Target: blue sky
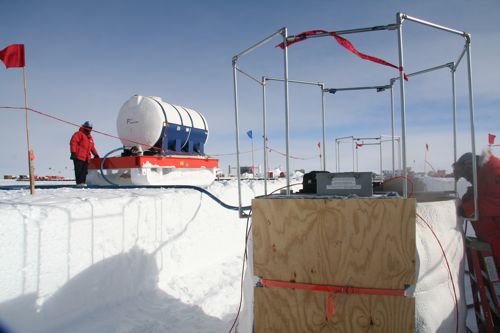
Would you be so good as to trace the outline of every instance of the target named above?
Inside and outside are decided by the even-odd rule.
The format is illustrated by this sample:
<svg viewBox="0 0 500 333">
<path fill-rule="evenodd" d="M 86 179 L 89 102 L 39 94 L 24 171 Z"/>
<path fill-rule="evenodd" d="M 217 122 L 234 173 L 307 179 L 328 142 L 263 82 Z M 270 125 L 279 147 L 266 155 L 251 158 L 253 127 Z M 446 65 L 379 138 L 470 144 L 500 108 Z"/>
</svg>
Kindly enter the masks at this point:
<svg viewBox="0 0 500 333">
<path fill-rule="evenodd" d="M 311 29 L 339 30 L 394 23 L 398 12 L 471 33 L 477 140 L 477 150 L 485 147 L 487 133 L 500 134 L 500 43 L 500 2 L 495 0 L 413 1 L 221 1 L 4 1 L 0 15 L 0 49 L 12 43 L 24 43 L 26 47 L 28 102 L 30 107 L 75 123 L 91 120 L 96 130 L 116 135 L 116 118 L 122 104 L 134 94 L 159 96 L 171 103 L 190 107 L 204 114 L 209 124 L 210 134 L 206 150 L 211 155 L 235 152 L 234 116 L 231 57 L 284 26 L 292 35 Z M 423 171 L 425 143 L 429 144 L 428 161 L 436 168 L 449 168 L 452 161 L 451 102 L 451 82 L 449 70 L 445 69 L 431 74 L 410 79 L 407 85 L 408 165 Z M 361 60 L 340 47 L 333 39 L 325 37 L 300 43 L 289 48 L 289 78 L 324 83 L 329 87 L 346 87 L 388 84 L 390 78 L 397 76 L 396 70 Z M 327 95 L 325 99 L 327 114 L 327 170 L 335 169 L 334 138 L 346 136 L 370 137 L 390 133 L 390 113 L 389 94 L 364 91 Z M 291 168 L 318 169 L 320 165 L 316 143 L 321 140 L 320 88 L 290 85 L 291 155 L 312 159 L 292 160 Z M 69 158 L 69 139 L 76 128 L 30 113 L 29 123 L 31 144 L 36 156 L 36 173 L 72 175 L 72 164 Z M 405 22 L 405 68 L 411 72 L 455 61 L 464 46 L 464 38 Z M 24 112 L 0 109 L 1 137 L 5 147 L 0 166 L 0 174 L 27 174 Z M 262 146 L 261 87 L 240 75 L 241 151 L 250 151 L 251 143 L 244 132 L 253 129 L 256 149 Z M 240 60 L 240 67 L 257 78 L 282 76 L 282 52 L 273 45 L 280 43 L 279 38 Z M 345 36 L 361 51 L 398 64 L 397 34 L 394 30 Z M 284 152 L 283 86 L 276 82 L 268 84 L 268 106 L 270 147 Z M 22 70 L 0 68 L 0 106 L 23 106 Z M 464 60 L 457 74 L 457 106 L 459 125 L 459 153 L 469 150 L 466 69 Z M 378 149 L 374 146 L 358 150 L 360 170 L 378 170 Z M 96 134 L 94 138 L 101 155 L 121 145 L 119 140 Z M 352 166 L 351 150 L 346 146 L 341 149 L 341 166 Z M 236 164 L 235 156 L 220 156 L 220 167 L 224 170 Z M 285 166 L 284 157 L 272 152 L 269 159 L 272 167 Z M 384 168 L 390 169 L 390 144 L 383 147 Z M 396 135 L 400 133 L 399 96 L 396 92 Z M 255 164 L 262 164 L 262 150 L 255 152 Z M 243 154 L 242 164 L 251 164 L 251 154 Z"/>
</svg>

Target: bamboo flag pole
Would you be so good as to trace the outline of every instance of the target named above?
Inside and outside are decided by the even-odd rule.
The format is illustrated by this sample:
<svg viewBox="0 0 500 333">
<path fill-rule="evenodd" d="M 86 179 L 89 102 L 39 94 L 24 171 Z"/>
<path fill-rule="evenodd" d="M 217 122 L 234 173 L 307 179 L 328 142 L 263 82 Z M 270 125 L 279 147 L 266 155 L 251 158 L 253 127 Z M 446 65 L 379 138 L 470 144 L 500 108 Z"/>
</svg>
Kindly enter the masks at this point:
<svg viewBox="0 0 500 333">
<path fill-rule="evenodd" d="M 322 160 L 321 145 L 319 141 L 317 144 L 317 146 L 319 150 L 319 155 L 320 169 L 321 169 L 323 165 Z"/>
<path fill-rule="evenodd" d="M 426 174 L 426 170 L 427 158 L 427 151 L 425 151 L 424 156 L 424 174 Z"/>
<path fill-rule="evenodd" d="M 25 105 L 25 109 L 26 131 L 27 146 L 28 156 L 29 177 L 30 185 L 30 193 L 33 195 L 35 191 L 34 178 L 34 168 L 33 164 L 34 156 L 33 152 L 30 148 L 29 132 L 28 121 L 28 110 L 27 89 L 25 67 L 25 66 L 22 67 L 23 71 L 24 95 Z"/>
<path fill-rule="evenodd" d="M 255 178 L 254 160 L 254 149 L 253 134 L 251 139 L 252 149 L 252 174 Z"/>
<path fill-rule="evenodd" d="M 253 136 L 253 132 L 254 131 L 251 130 L 247 131 L 247 136 L 251 139 L 252 153 L 252 175 L 255 176 L 254 163 L 254 147 Z"/>
<path fill-rule="evenodd" d="M 424 161 L 424 174 L 426 174 L 427 157 L 428 148 L 428 144 L 425 145 Z"/>
<path fill-rule="evenodd" d="M 27 90 L 26 79 L 25 66 L 26 68 L 25 59 L 25 51 L 24 44 L 12 44 L 0 51 L 0 59 L 4 64 L 7 69 L 12 68 L 22 68 L 23 72 L 24 94 L 25 103 L 26 123 L 26 133 L 27 141 L 28 157 L 28 161 L 30 181 L 30 191 L 32 195 L 34 192 L 34 174 L 32 162 L 34 160 L 34 156 L 33 152 L 30 148 L 29 136 L 28 123 L 28 113 Z"/>
<path fill-rule="evenodd" d="M 359 172 L 359 166 L 358 155 L 358 151 L 359 149 L 356 143 L 356 172 Z"/>
</svg>

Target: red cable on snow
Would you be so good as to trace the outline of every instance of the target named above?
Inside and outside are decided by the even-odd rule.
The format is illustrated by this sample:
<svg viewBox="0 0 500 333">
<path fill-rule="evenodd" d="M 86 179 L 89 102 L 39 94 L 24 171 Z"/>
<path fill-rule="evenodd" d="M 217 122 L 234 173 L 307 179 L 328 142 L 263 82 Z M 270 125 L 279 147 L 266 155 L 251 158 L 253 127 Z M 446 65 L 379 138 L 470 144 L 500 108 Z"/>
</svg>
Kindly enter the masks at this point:
<svg viewBox="0 0 500 333">
<path fill-rule="evenodd" d="M 35 109 L 22 107 L 4 106 L 0 106 L 0 110 L 1 109 L 27 110 L 38 114 L 58 121 L 64 123 L 77 127 L 81 127 L 81 125 L 53 116 Z M 141 145 L 145 147 L 151 148 L 158 149 L 164 152 L 173 151 L 168 149 L 161 149 L 155 146 L 153 146 L 132 140 L 126 139 L 128 141 L 135 144 Z M 93 132 L 96 133 L 113 138 L 121 140 L 121 138 L 104 132 L 93 129 Z M 211 154 L 207 156 L 211 156 L 210 157 L 214 156 L 219 156 L 236 155 L 236 153 L 223 153 L 221 154 Z M 307 160 L 314 159 L 312 158 L 305 158 L 290 156 L 290 158 L 294 159 Z M 278 151 L 268 147 L 269 150 L 275 152 L 284 156 L 286 155 Z M 174 151 L 178 154 L 188 154 L 190 153 Z M 240 154 L 244 154 L 252 152 L 251 149 L 250 151 L 240 152 Z M 253 151 L 258 151 L 262 150 L 262 148 L 258 148 Z"/>
<path fill-rule="evenodd" d="M 456 332 L 458 333 L 459 312 L 458 307 L 458 300 L 454 281 L 449 263 L 446 254 L 442 245 L 439 239 L 432 228 L 431 227 L 428 223 L 421 215 L 417 213 L 416 215 L 422 220 L 432 233 L 438 244 L 442 253 L 449 275 L 452 285 L 453 289 L 453 293 L 455 305 L 456 315 Z"/>
<path fill-rule="evenodd" d="M 317 158 L 315 157 L 299 157 L 290 155 L 290 158 L 294 159 L 303 160 L 309 160 Z M 268 146 L 265 148 L 267 149 L 271 152 L 274 152 L 280 155 L 285 156 L 286 156 L 286 154 L 279 151 Z M 233 152 L 235 153 L 227 153 L 215 154 L 211 154 L 211 156 L 221 156 L 236 155 L 237 153 Z M 240 152 L 240 154 L 244 154 L 251 153 L 252 151 L 252 150 L 247 150 L 249 151 Z M 261 151 L 263 149 L 261 148 L 256 148 L 258 149 L 254 149 L 253 151 Z"/>
<path fill-rule="evenodd" d="M 241 273 L 240 288 L 240 298 L 237 313 L 231 327 L 230 328 L 228 332 L 229 333 L 231 333 L 234 328 L 236 333 L 237 324 L 241 310 L 241 309 L 243 298 L 244 277 L 245 265 L 247 257 L 247 253 L 248 241 L 252 227 L 252 223 L 250 223 L 250 227 L 248 226 L 251 215 L 251 210 L 247 219 L 246 226 L 246 230 L 245 235 L 246 233 L 245 242 L 245 248 L 243 256 L 242 269 Z"/>
<path fill-rule="evenodd" d="M 231 152 L 233 153 L 223 153 L 215 154 L 211 154 L 211 156 L 229 156 L 238 154 L 235 152 Z M 247 154 L 252 152 L 252 150 L 251 150 L 246 151 L 240 152 L 240 156 L 242 154 Z M 262 150 L 262 148 L 258 148 L 253 150 L 254 152 Z"/>
<path fill-rule="evenodd" d="M 456 323 L 456 332 L 458 333 L 459 312 L 458 309 L 458 300 L 454 280 L 452 275 L 451 270 L 446 254 L 442 245 L 439 239 L 432 228 L 428 223 L 420 214 L 416 213 L 417 217 L 419 217 L 425 224 L 432 233 L 438 244 L 442 253 L 449 275 L 452 285 L 453 289 L 453 293 L 455 305 L 456 315 L 457 320 Z M 385 181 L 391 181 L 395 179 L 399 179 L 401 178 L 406 179 L 412 184 L 412 188 L 408 197 L 410 197 L 413 192 L 413 182 L 410 178 L 402 176 L 396 176 Z"/>
<path fill-rule="evenodd" d="M 293 40 L 289 42 L 287 40 L 287 47 L 298 42 L 300 42 L 312 36 L 317 35 L 324 35 L 326 34 L 336 39 L 337 43 L 352 53 L 365 60 L 377 63 L 379 64 L 397 69 L 403 74 L 404 80 L 408 81 L 408 78 L 404 72 L 403 67 L 399 67 L 384 60 L 358 51 L 351 42 L 344 38 L 340 36 L 335 32 L 329 32 L 325 30 L 309 30 L 301 33 L 295 36 Z M 284 41 L 276 46 L 284 50 Z"/>
<path fill-rule="evenodd" d="M 290 155 L 290 158 L 294 159 L 303 160 L 310 160 L 315 158 L 317 157 L 308 157 L 306 158 L 298 157 Z M 286 154 L 274 149 L 267 147 L 268 148 L 270 152 L 275 152 L 283 156 L 286 156 Z"/>
<path fill-rule="evenodd" d="M 82 126 L 77 124 L 48 114 L 32 108 L 19 107 L 5 106 L 0 106 L 0 109 L 6 109 L 23 110 L 27 110 L 38 114 L 73 126 L 80 128 Z M 121 138 L 104 132 L 93 129 L 93 132 L 96 133 L 113 138 L 121 140 Z M 127 141 L 147 147 L 159 149 L 158 147 L 153 146 L 139 142 L 127 139 Z M 164 149 L 160 149 L 163 151 L 169 151 L 171 150 Z M 181 152 L 176 152 L 179 153 L 183 153 Z"/>
<path fill-rule="evenodd" d="M 27 110 L 38 114 L 58 121 L 64 123 L 80 128 L 82 126 L 75 123 L 56 117 L 37 110 L 32 108 L 21 107 L 5 106 L 0 106 L 0 109 L 4 109 L 23 110 Z M 120 138 L 107 133 L 96 130 L 93 130 L 93 132 L 110 137 L 118 139 L 120 139 Z M 129 140 L 131 142 L 145 146 L 151 148 L 156 148 L 156 147 L 145 144 L 142 143 Z"/>
<path fill-rule="evenodd" d="M 435 172 L 435 169 L 430 162 L 426 161 L 424 162 L 431 167 L 434 172 Z"/>
</svg>

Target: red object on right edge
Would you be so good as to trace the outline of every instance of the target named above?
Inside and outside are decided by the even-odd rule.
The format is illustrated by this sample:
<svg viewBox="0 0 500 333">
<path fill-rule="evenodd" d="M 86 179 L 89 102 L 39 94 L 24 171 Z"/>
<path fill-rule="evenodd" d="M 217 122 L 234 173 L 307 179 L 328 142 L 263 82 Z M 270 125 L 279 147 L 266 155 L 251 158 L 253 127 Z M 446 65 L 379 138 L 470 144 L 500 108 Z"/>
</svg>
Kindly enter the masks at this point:
<svg viewBox="0 0 500 333">
<path fill-rule="evenodd" d="M 493 145 L 496 137 L 496 135 L 492 134 L 488 134 L 488 143 L 491 145 Z"/>
<path fill-rule="evenodd" d="M 24 44 L 13 44 L 8 46 L 0 52 L 0 60 L 2 60 L 7 68 L 25 67 L 25 57 Z"/>
<path fill-rule="evenodd" d="M 496 266 L 500 268 L 500 159 L 490 153 L 481 156 L 477 179 L 478 195 L 479 221 L 472 221 L 473 228 L 479 240 L 487 242 L 491 245 Z M 472 187 L 471 186 L 462 198 L 462 207 L 466 217 L 471 216 L 474 211 L 474 197 Z"/>
</svg>

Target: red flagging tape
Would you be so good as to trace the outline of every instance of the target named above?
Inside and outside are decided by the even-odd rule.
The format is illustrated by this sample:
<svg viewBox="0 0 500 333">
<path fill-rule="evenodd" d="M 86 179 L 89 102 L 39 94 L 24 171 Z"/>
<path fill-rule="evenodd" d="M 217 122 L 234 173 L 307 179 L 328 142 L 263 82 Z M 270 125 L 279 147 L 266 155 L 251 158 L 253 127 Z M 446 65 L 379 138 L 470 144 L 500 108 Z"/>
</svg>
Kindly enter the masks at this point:
<svg viewBox="0 0 500 333">
<path fill-rule="evenodd" d="M 388 62 L 382 59 L 359 52 L 350 41 L 338 35 L 334 32 L 330 32 L 323 30 L 309 30 L 301 33 L 295 36 L 293 40 L 287 43 L 287 47 L 294 44 L 302 41 L 306 39 L 311 36 L 318 35 L 327 34 L 335 38 L 339 45 L 341 45 L 352 53 L 365 60 L 371 61 L 376 63 L 397 69 L 404 74 L 404 80 L 408 81 L 408 78 L 404 72 L 403 67 L 399 67 Z M 284 50 L 284 42 L 283 42 L 279 44 L 277 46 Z"/>
</svg>

